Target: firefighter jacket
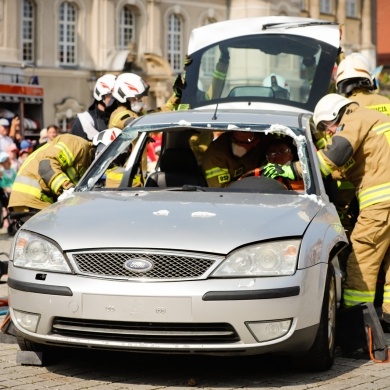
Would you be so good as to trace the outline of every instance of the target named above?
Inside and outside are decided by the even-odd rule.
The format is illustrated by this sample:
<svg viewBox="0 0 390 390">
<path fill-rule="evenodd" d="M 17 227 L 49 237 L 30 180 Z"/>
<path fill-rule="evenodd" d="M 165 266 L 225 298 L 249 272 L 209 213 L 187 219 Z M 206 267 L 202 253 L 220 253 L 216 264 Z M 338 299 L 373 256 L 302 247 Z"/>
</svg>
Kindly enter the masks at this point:
<svg viewBox="0 0 390 390">
<path fill-rule="evenodd" d="M 67 189 L 76 184 L 92 162 L 94 149 L 92 143 L 77 136 L 69 134 L 64 134 L 58 136 L 52 141 L 39 148 L 29 156 L 20 168 L 17 174 L 11 193 L 9 201 L 9 208 L 26 207 L 34 209 L 43 209 L 56 201 L 59 194 L 65 189 Z"/>
<path fill-rule="evenodd" d="M 360 209 L 382 202 L 390 201 L 390 171 L 387 166 L 390 159 L 390 118 L 376 111 L 361 107 L 356 103 L 352 103 L 347 108 L 340 121 L 338 129 L 324 149 L 317 151 L 322 173 L 327 176 L 336 170 L 340 170 L 356 189 Z"/>
<path fill-rule="evenodd" d="M 235 181 L 245 173 L 262 165 L 265 160 L 265 151 L 266 147 L 265 136 L 259 134 L 260 140 L 255 147 L 251 149 L 242 157 L 235 156 L 232 152 L 232 136 L 230 132 L 226 132 L 221 135 L 215 140 L 210 145 L 202 157 L 202 167 L 209 187 L 227 187 L 231 182 Z"/>
<path fill-rule="evenodd" d="M 142 115 L 143 113 L 138 114 L 132 111 L 126 107 L 122 105 L 121 105 L 111 114 L 108 126 L 108 128 L 112 128 L 114 127 L 123 130 L 126 125 L 132 120 Z"/>
<path fill-rule="evenodd" d="M 386 97 L 372 92 L 365 89 L 355 89 L 348 97 L 348 99 L 358 102 L 360 106 L 364 106 L 364 107 L 378 111 L 382 113 L 390 116 L 390 100 Z"/>
</svg>

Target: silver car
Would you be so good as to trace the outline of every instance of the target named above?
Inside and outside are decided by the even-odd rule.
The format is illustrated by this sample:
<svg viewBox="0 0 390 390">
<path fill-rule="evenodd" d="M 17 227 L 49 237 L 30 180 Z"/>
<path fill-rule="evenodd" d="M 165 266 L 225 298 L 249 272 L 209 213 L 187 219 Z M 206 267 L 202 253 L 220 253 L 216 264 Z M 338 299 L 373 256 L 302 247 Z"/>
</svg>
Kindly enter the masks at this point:
<svg viewBox="0 0 390 390">
<path fill-rule="evenodd" d="M 219 355 L 245 355 L 270 353 L 297 354 L 308 369 L 325 370 L 330 368 L 334 361 L 336 313 L 340 303 L 342 274 L 339 264 L 339 254 L 347 246 L 347 240 L 334 205 L 330 201 L 319 170 L 311 128 L 310 104 L 304 107 L 309 91 L 292 103 L 271 93 L 265 98 L 266 86 L 261 86 L 256 109 L 248 108 L 248 103 L 257 97 L 239 97 L 245 108 L 223 107 L 232 104 L 231 95 L 194 109 L 146 115 L 132 122 L 97 158 L 69 198 L 52 205 L 28 220 L 16 234 L 11 255 L 8 281 L 11 318 L 17 330 L 19 346 L 24 350 L 39 350 L 56 346 L 65 346 L 161 353 L 189 353 Z M 261 137 L 282 137 L 291 141 L 302 168 L 303 186 L 302 190 L 291 190 L 278 181 L 260 176 L 244 176 L 225 188 L 207 186 L 202 167 L 202 154 L 195 148 L 197 139 L 211 139 L 216 132 L 249 131 Z M 147 163 L 146 153 L 157 133 L 163 141 L 156 166 Z M 199 73 L 200 63 L 195 52 L 192 71 Z M 321 55 L 334 55 L 336 51 L 325 50 Z M 260 108 L 264 99 L 269 99 L 265 108 Z"/>
</svg>

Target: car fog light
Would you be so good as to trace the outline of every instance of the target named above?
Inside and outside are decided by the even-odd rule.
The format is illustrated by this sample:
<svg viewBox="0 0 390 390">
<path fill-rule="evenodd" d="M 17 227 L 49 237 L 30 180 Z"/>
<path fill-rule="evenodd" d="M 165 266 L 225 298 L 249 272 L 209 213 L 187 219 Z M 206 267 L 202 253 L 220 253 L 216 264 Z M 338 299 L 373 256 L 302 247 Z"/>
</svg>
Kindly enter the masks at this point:
<svg viewBox="0 0 390 390">
<path fill-rule="evenodd" d="M 37 329 L 38 323 L 41 315 L 37 314 L 31 313 L 14 310 L 14 314 L 16 318 L 18 324 L 22 327 L 27 330 L 35 333 Z"/>
<path fill-rule="evenodd" d="M 258 342 L 263 342 L 276 339 L 281 337 L 287 334 L 292 324 L 292 319 L 286 320 L 273 321 L 261 322 L 247 322 L 246 324 L 252 334 Z"/>
</svg>

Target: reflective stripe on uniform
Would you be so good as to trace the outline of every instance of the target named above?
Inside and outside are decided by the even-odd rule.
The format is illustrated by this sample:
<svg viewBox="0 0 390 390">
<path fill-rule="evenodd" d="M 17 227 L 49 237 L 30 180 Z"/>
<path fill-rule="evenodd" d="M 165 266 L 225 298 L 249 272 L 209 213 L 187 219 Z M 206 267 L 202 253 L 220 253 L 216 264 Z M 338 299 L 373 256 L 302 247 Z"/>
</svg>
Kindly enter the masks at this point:
<svg viewBox="0 0 390 390">
<path fill-rule="evenodd" d="M 60 162 L 62 166 L 69 166 L 73 165 L 74 160 L 74 156 L 70 150 L 67 145 L 62 142 L 58 142 L 54 147 L 60 149 L 60 152 L 58 156 Z"/>
<path fill-rule="evenodd" d="M 332 169 L 326 162 L 322 154 L 322 152 L 317 152 L 318 160 L 319 158 L 320 169 L 323 174 L 325 177 L 331 174 L 332 174 L 333 170 Z"/>
<path fill-rule="evenodd" d="M 80 176 L 77 172 L 75 168 L 72 166 L 70 167 L 68 167 L 65 171 L 67 175 L 73 184 L 77 184 L 78 180 Z"/>
<path fill-rule="evenodd" d="M 375 296 L 375 291 L 361 291 L 349 289 L 345 289 L 343 295 L 344 305 L 348 307 L 357 305 L 363 303 L 370 303 L 374 302 Z"/>
<path fill-rule="evenodd" d="M 318 150 L 325 148 L 326 144 L 327 144 L 327 140 L 324 138 L 320 138 L 315 144 Z"/>
<path fill-rule="evenodd" d="M 374 132 L 380 135 L 384 135 L 385 136 L 388 143 L 390 146 L 390 122 L 386 122 L 388 123 L 381 124 L 377 126 L 374 126 L 372 129 Z"/>
<path fill-rule="evenodd" d="M 386 115 L 390 116 L 390 104 L 377 104 L 379 105 L 374 105 L 366 106 L 366 108 L 372 109 L 382 113 Z"/>
<path fill-rule="evenodd" d="M 225 80 L 227 76 L 226 72 L 221 72 L 217 70 L 215 70 L 213 74 L 213 78 L 216 79 L 220 80 L 225 81 Z"/>
<path fill-rule="evenodd" d="M 68 176 L 63 173 L 60 174 L 53 179 L 55 180 L 52 181 L 50 186 L 52 190 L 55 194 L 58 194 L 64 183 L 69 181 L 69 180 Z"/>
<path fill-rule="evenodd" d="M 220 175 L 227 175 L 229 174 L 229 170 L 225 168 L 215 167 L 205 171 L 205 175 L 206 179 L 208 179 L 219 176 Z"/>
<path fill-rule="evenodd" d="M 359 191 L 357 196 L 359 201 L 360 210 L 371 205 L 379 203 L 386 201 L 390 201 L 390 183 L 385 183 L 380 185 L 367 188 L 363 190 Z"/>
<path fill-rule="evenodd" d="M 27 177 L 23 176 L 17 176 L 14 183 L 12 187 L 12 191 L 14 191 L 22 193 L 33 196 L 38 199 L 51 203 L 54 203 L 53 199 L 46 195 L 42 193 L 42 190 L 37 180 L 31 179 Z"/>
<path fill-rule="evenodd" d="M 390 304 L 390 288 L 389 286 L 385 286 L 384 289 L 383 299 L 383 303 L 385 303 Z"/>
<path fill-rule="evenodd" d="M 119 172 L 117 172 L 114 170 L 110 171 L 107 171 L 107 178 L 111 179 L 112 180 L 118 181 L 120 182 L 122 180 L 123 176 L 123 171 Z"/>
<path fill-rule="evenodd" d="M 372 130 L 378 134 L 383 134 L 389 131 L 390 131 L 390 122 L 386 122 L 386 123 L 381 124 L 373 127 Z"/>
</svg>

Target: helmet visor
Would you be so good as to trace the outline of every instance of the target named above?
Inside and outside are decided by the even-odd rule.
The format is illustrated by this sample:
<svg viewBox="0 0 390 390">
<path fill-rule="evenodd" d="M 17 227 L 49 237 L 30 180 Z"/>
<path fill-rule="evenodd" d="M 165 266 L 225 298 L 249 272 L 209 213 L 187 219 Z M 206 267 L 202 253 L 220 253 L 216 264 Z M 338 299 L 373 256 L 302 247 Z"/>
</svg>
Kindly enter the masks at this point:
<svg viewBox="0 0 390 390">
<path fill-rule="evenodd" d="M 329 128 L 338 123 L 339 118 L 337 117 L 332 121 L 320 121 L 317 126 L 318 130 L 324 132 L 328 130 Z"/>
</svg>

